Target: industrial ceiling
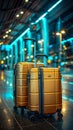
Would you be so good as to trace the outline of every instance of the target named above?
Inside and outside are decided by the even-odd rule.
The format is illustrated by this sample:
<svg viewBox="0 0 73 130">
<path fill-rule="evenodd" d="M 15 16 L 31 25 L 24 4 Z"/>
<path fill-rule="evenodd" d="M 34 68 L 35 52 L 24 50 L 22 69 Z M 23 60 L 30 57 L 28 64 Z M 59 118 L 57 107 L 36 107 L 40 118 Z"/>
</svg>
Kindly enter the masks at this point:
<svg viewBox="0 0 73 130">
<path fill-rule="evenodd" d="M 30 23 L 34 21 L 40 17 L 41 15 L 42 14 L 56 2 L 59 0 L 31 0 L 27 1 L 23 0 L 0 0 L 0 45 L 5 44 L 11 44 L 11 42 L 15 40 L 22 32 L 30 26 Z M 57 10 L 56 9 L 56 15 L 53 15 L 55 12 L 51 12 L 49 15 L 50 22 L 51 21 L 53 20 L 60 15 L 63 17 L 63 22 L 69 22 L 66 24 L 70 24 L 70 26 L 73 22 L 73 9 L 72 11 L 73 4 L 72 0 L 63 0 L 63 1 L 61 5 L 62 6 L 59 6 Z"/>
</svg>

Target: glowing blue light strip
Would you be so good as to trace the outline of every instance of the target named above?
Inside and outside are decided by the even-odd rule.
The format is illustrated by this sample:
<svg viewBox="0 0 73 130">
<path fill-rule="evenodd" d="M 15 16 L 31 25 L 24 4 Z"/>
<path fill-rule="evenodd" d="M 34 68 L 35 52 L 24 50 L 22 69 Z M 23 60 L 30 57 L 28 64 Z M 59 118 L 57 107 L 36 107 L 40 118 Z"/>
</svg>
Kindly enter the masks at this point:
<svg viewBox="0 0 73 130">
<path fill-rule="evenodd" d="M 73 38 L 68 38 L 70 39 L 64 40 L 63 39 L 62 44 L 67 43 L 65 42 L 72 41 L 73 39 Z"/>
<path fill-rule="evenodd" d="M 16 44 L 14 43 L 17 42 L 20 38 L 21 37 L 25 35 L 29 30 L 31 28 L 27 28 L 18 38 L 10 45 Z"/>
<path fill-rule="evenodd" d="M 37 23 L 48 14 L 48 12 L 52 11 L 56 6 L 62 2 L 62 0 L 59 0 L 58 2 L 54 4 L 51 8 L 46 11 L 46 13 L 45 13 L 39 18 L 34 22 L 34 24 Z M 16 41 L 20 39 L 19 38 L 23 36 L 28 32 L 29 28 L 27 29 L 14 41 L 11 45 L 15 44 Z M 32 22 L 31 24 L 33 24 Z"/>
<path fill-rule="evenodd" d="M 36 21 L 35 23 L 37 23 L 42 19 L 49 13 L 47 12 L 45 13 L 37 20 Z"/>
<path fill-rule="evenodd" d="M 58 2 L 54 4 L 51 8 L 46 11 L 46 13 L 44 13 L 38 20 L 37 19 L 35 23 L 37 23 L 49 13 L 47 12 L 51 12 L 56 6 L 62 2 L 62 0 L 59 0 Z"/>
<path fill-rule="evenodd" d="M 52 11 L 54 8 L 62 2 L 62 0 L 60 0 L 55 4 L 49 9 L 48 8 L 48 12 Z"/>
</svg>

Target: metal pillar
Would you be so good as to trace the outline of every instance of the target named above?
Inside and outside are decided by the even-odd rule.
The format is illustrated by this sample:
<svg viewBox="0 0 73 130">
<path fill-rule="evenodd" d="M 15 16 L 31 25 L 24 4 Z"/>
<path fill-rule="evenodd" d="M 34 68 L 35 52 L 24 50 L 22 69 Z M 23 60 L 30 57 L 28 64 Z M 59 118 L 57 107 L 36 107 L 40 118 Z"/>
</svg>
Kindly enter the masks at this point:
<svg viewBox="0 0 73 130">
<path fill-rule="evenodd" d="M 31 44 L 32 46 L 32 41 L 27 40 L 29 41 L 27 41 L 27 46 L 28 54 L 27 55 L 29 56 L 28 61 L 32 61 L 31 54 L 32 56 L 32 48 Z M 32 37 L 30 30 L 27 32 L 27 37 L 29 38 L 33 38 Z"/>
<path fill-rule="evenodd" d="M 25 42 L 23 38 L 22 41 L 22 61 L 25 62 Z M 25 38 L 25 37 L 24 36 L 24 38 Z"/>
<path fill-rule="evenodd" d="M 48 29 L 49 31 L 48 22 L 46 18 L 43 18 L 41 22 L 42 22 L 42 35 L 44 42 L 44 46 L 43 44 L 44 48 L 44 54 L 48 56 L 48 55 L 49 51 L 48 53 L 49 49 L 48 51 L 49 41 L 49 34 Z M 47 66 L 47 59 L 48 58 L 44 57 L 44 65 Z"/>
<path fill-rule="evenodd" d="M 23 54 L 24 50 L 23 45 L 23 40 L 24 39 L 20 38 L 20 62 L 24 61 L 23 60 Z"/>
<path fill-rule="evenodd" d="M 7 51 L 7 64 L 9 70 L 9 51 Z"/>
<path fill-rule="evenodd" d="M 13 69 L 13 46 L 11 46 L 11 54 L 12 56 L 10 62 L 10 69 Z"/>
<path fill-rule="evenodd" d="M 18 62 L 18 46 L 16 41 L 15 46 L 15 64 L 19 63 Z"/>
<path fill-rule="evenodd" d="M 59 32 L 60 35 L 57 35 L 56 38 L 56 49 L 55 47 L 56 51 L 56 52 L 58 56 L 59 62 L 59 66 L 60 64 L 62 59 L 61 55 L 62 51 L 62 43 L 61 45 L 62 37 L 61 30 L 62 26 L 61 22 L 61 18 L 59 18 L 56 25 L 56 32 Z"/>
</svg>

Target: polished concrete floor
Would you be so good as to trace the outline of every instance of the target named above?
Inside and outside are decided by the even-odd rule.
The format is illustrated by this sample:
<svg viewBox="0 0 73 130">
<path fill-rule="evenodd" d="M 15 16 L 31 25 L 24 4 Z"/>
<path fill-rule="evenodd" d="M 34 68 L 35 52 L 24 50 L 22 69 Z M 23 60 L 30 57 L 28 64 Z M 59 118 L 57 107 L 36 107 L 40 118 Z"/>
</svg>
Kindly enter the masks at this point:
<svg viewBox="0 0 73 130">
<path fill-rule="evenodd" d="M 68 71 L 64 71 L 62 74 L 62 101 L 63 105 L 62 110 L 63 118 L 62 120 L 58 120 L 57 118 L 57 114 L 55 114 L 50 117 L 49 115 L 46 117 L 36 118 L 36 120 L 32 121 L 29 118 L 26 113 L 22 115 L 20 109 L 17 110 L 19 111 L 14 111 L 13 106 L 14 106 L 13 95 L 14 79 L 13 75 L 13 71 L 6 70 L 3 72 L 4 71 L 0 71 L 0 130 L 73 130 L 73 73 Z"/>
</svg>

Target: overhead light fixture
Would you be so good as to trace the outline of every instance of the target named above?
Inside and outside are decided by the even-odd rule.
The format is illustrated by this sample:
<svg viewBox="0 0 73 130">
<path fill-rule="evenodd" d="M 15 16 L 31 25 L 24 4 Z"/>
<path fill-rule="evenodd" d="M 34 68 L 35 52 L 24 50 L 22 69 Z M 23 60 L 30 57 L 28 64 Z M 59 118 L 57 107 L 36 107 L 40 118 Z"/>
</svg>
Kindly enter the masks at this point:
<svg viewBox="0 0 73 130">
<path fill-rule="evenodd" d="M 25 12 L 21 11 L 20 14 L 23 14 Z"/>
<path fill-rule="evenodd" d="M 61 33 L 64 34 L 66 33 L 65 30 L 61 30 Z"/>
<path fill-rule="evenodd" d="M 7 34 L 10 32 L 6 31 L 6 35 Z"/>
<path fill-rule="evenodd" d="M 37 23 L 48 14 L 48 12 L 52 11 L 54 8 L 62 2 L 62 0 L 59 0 L 59 1 L 55 3 L 52 7 L 47 10 L 46 13 L 45 13 L 34 22 L 35 23 Z M 15 40 L 12 44 L 12 45 L 15 44 L 16 41 L 21 37 L 27 33 L 30 28 L 28 28 Z M 30 0 L 25 0 L 25 2 L 28 2 Z M 17 14 L 16 17 L 19 17 L 19 14 Z"/>
<path fill-rule="evenodd" d="M 5 36 L 3 36 L 4 39 L 8 37 L 7 33 Z"/>
<path fill-rule="evenodd" d="M 29 0 L 25 0 L 26 3 L 30 1 Z"/>
<path fill-rule="evenodd" d="M 61 34 L 58 32 L 56 32 L 56 35 L 59 36 Z"/>
<path fill-rule="evenodd" d="M 11 32 L 11 29 L 9 29 L 8 32 Z"/>
<path fill-rule="evenodd" d="M 3 36 L 3 39 L 5 39 L 5 36 Z"/>
<path fill-rule="evenodd" d="M 18 19 L 19 15 L 19 14 L 17 14 L 16 16 Z"/>
<path fill-rule="evenodd" d="M 9 35 L 5 35 L 5 38 L 9 37 L 7 36 Z"/>
</svg>

